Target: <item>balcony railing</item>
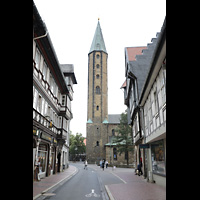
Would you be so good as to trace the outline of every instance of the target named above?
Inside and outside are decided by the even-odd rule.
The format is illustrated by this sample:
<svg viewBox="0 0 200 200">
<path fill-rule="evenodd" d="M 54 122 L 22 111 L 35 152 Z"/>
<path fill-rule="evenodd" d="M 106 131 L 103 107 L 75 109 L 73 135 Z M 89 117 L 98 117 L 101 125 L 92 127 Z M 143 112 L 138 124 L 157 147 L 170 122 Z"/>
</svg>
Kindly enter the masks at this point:
<svg viewBox="0 0 200 200">
<path fill-rule="evenodd" d="M 61 139 L 66 140 L 67 138 L 67 131 L 66 131 L 62 128 L 57 128 L 54 124 L 53 126 L 52 122 L 42 115 L 37 111 L 34 108 L 33 110 L 33 120 L 37 121 L 39 123 L 50 130 L 50 131 L 54 132 L 57 136 L 57 139 Z"/>
</svg>

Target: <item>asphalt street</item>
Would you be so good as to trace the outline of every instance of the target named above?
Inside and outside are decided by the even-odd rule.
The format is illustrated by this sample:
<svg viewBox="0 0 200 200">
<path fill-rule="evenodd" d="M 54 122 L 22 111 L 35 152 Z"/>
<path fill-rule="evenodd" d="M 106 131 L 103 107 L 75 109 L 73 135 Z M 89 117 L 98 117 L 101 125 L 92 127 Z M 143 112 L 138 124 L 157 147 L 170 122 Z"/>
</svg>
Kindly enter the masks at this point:
<svg viewBox="0 0 200 200">
<path fill-rule="evenodd" d="M 104 169 L 104 171 L 99 167 L 95 167 L 93 168 L 89 166 L 87 170 L 83 168 L 85 167 L 83 163 L 72 163 L 74 164 L 70 164 L 78 168 L 78 173 L 75 175 L 69 180 L 59 185 L 55 188 L 45 194 L 46 196 L 41 196 L 40 199 L 59 200 L 109 200 L 104 185 L 122 183 L 124 182 L 121 180 L 113 174 L 107 169 Z"/>
</svg>

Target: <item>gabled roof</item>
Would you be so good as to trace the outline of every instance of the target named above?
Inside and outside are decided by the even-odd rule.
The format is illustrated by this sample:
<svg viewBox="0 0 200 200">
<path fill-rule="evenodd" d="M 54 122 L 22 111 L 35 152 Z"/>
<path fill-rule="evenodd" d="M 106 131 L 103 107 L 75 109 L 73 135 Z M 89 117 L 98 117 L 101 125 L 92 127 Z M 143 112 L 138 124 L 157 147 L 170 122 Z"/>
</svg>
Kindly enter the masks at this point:
<svg viewBox="0 0 200 200">
<path fill-rule="evenodd" d="M 143 49 L 147 49 L 147 47 L 145 46 L 141 46 L 139 47 L 126 47 L 126 48 L 128 55 L 128 61 L 135 61 L 136 60 L 135 56 L 138 55 L 142 55 L 142 51 Z"/>
<path fill-rule="evenodd" d="M 73 83 L 73 84 L 77 84 L 77 82 L 74 71 L 74 65 L 72 64 L 60 64 L 61 69 L 63 72 L 65 77 L 66 76 L 71 76 Z"/>
<path fill-rule="evenodd" d="M 121 114 L 109 114 L 108 116 L 108 120 L 109 124 L 120 124 Z"/>
<path fill-rule="evenodd" d="M 91 47 L 89 53 L 91 53 L 93 51 L 103 51 L 107 53 L 104 41 L 103 36 L 100 25 L 99 20 L 98 21 L 98 22 L 94 36 Z"/>
<path fill-rule="evenodd" d="M 126 84 L 127 86 L 126 81 L 127 80 L 125 80 L 121 87 L 120 88 L 120 89 L 125 88 L 126 88 Z"/>
</svg>

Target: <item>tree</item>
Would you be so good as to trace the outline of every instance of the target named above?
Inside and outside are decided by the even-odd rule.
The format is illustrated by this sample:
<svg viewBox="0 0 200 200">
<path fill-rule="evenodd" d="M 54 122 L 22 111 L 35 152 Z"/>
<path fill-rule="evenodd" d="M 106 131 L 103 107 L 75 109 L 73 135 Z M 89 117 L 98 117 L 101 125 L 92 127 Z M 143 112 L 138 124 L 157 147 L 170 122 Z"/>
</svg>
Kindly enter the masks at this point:
<svg viewBox="0 0 200 200">
<path fill-rule="evenodd" d="M 117 152 L 121 154 L 121 153 L 125 153 L 125 154 L 127 158 L 127 166 L 129 166 L 129 153 L 127 152 L 133 152 L 133 142 L 132 133 L 132 129 L 130 125 L 128 125 L 127 112 L 121 114 L 121 116 L 120 123 L 115 130 L 118 134 L 114 137 L 113 142 L 114 143 L 115 143 L 117 148 Z"/>
<path fill-rule="evenodd" d="M 72 157 L 73 160 L 76 159 L 76 155 L 80 154 L 84 154 L 86 151 L 86 147 L 84 141 L 85 138 L 83 137 L 81 133 L 76 133 L 76 135 L 70 134 L 70 141 L 69 152 Z"/>
</svg>

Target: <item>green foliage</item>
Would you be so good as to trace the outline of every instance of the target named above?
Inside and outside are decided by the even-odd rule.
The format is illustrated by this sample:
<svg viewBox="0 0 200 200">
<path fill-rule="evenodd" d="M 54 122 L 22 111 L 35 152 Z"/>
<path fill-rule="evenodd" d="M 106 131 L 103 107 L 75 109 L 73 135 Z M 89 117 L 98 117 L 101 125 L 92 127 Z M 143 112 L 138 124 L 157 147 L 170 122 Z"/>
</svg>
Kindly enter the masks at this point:
<svg viewBox="0 0 200 200">
<path fill-rule="evenodd" d="M 76 133 L 76 135 L 70 134 L 70 140 L 69 153 L 73 156 L 71 157 L 75 157 L 75 154 L 84 154 L 86 151 L 86 147 L 84 141 L 85 138 L 83 137 L 81 133 Z"/>
<path fill-rule="evenodd" d="M 115 143 L 117 148 L 117 152 L 121 154 L 122 153 L 126 153 L 128 156 L 128 152 L 133 152 L 133 142 L 132 133 L 132 129 L 130 125 L 128 125 L 127 113 L 122 113 L 120 123 L 115 130 L 116 133 L 117 131 L 117 135 L 114 137 L 113 142 L 114 143 Z M 127 165 L 129 165 L 129 155 L 127 158 Z"/>
</svg>

